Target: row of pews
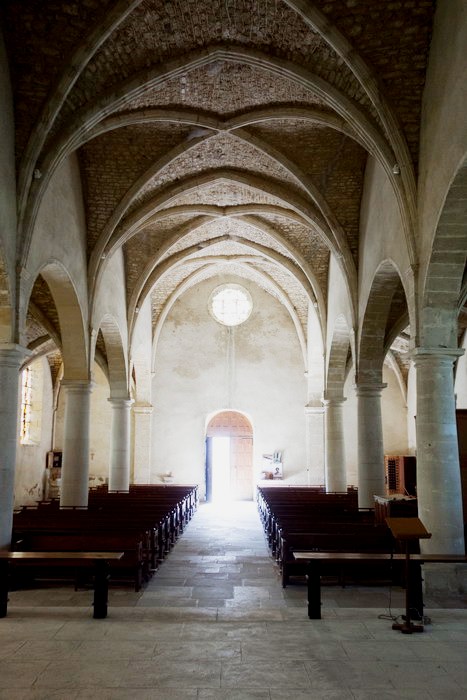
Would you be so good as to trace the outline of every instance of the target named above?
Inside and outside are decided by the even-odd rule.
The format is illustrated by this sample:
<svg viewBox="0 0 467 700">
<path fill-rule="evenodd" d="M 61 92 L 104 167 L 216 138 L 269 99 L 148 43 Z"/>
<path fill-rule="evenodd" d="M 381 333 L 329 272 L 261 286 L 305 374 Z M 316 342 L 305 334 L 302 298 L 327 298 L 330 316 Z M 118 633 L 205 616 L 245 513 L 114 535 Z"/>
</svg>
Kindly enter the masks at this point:
<svg viewBox="0 0 467 700">
<path fill-rule="evenodd" d="M 306 563 L 295 558 L 293 552 L 326 552 L 385 553 L 390 554 L 394 551 L 399 551 L 386 524 L 375 521 L 372 509 L 359 509 L 357 489 L 352 488 L 344 493 L 326 493 L 323 488 L 302 486 L 257 486 L 257 501 L 259 513 L 272 554 L 280 568 L 283 588 L 287 586 L 291 576 L 306 576 Z M 392 578 L 400 567 L 369 565 L 366 570 L 360 566 L 353 571 L 351 563 L 341 564 L 333 563 L 330 555 L 326 573 L 343 583 L 350 578 L 378 580 Z"/>
<path fill-rule="evenodd" d="M 151 577 L 170 550 L 192 517 L 198 505 L 198 487 L 194 485 L 138 485 L 130 485 L 129 492 L 109 492 L 105 485 L 90 490 L 87 509 L 75 508 L 60 508 L 58 500 L 44 501 L 32 506 L 24 506 L 14 514 L 11 551 L 18 552 L 123 552 L 123 557 L 112 564 L 112 579 L 132 582 L 136 591 Z M 37 566 L 28 573 L 35 578 L 61 578 L 66 572 L 49 564 L 39 571 Z M 22 566 L 21 575 L 24 580 L 26 570 Z"/>
</svg>

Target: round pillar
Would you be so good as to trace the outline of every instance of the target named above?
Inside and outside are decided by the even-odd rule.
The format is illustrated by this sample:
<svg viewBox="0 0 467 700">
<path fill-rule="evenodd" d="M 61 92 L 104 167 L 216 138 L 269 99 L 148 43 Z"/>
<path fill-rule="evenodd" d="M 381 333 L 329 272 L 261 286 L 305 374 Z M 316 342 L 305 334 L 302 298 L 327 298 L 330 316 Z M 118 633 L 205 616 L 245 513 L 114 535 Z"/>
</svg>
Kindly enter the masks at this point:
<svg viewBox="0 0 467 700">
<path fill-rule="evenodd" d="M 151 438 L 152 416 L 153 408 L 151 404 L 134 404 L 132 408 L 134 419 L 134 483 L 151 483 Z"/>
<path fill-rule="evenodd" d="M 111 445 L 110 452 L 109 491 L 129 491 L 130 477 L 130 410 L 132 401 L 127 398 L 123 399 L 110 398 L 109 401 L 112 407 Z"/>
<path fill-rule="evenodd" d="M 333 397 L 323 399 L 325 414 L 325 483 L 327 492 L 346 492 L 347 488 L 345 449 L 343 423 L 343 404 L 346 399 L 343 397 Z"/>
<path fill-rule="evenodd" d="M 73 506 L 86 508 L 88 501 L 89 469 L 89 435 L 91 382 L 87 380 L 79 381 L 63 380 L 60 387 L 65 390 L 65 405 L 63 451 L 60 506 Z"/>
<path fill-rule="evenodd" d="M 464 554 L 464 541 L 462 495 L 455 408 L 453 365 L 458 356 L 462 354 L 462 350 L 419 348 L 412 353 L 416 371 L 417 399 L 416 431 L 417 439 L 417 489 L 419 517 L 432 536 L 430 540 L 421 540 L 422 551 L 427 553 Z"/>
<path fill-rule="evenodd" d="M 356 391 L 358 402 L 358 502 L 360 508 L 374 508 L 374 495 L 383 495 L 385 491 L 384 466 L 384 454 L 381 407 L 381 393 L 387 384 L 357 384 Z"/>
<path fill-rule="evenodd" d="M 323 406 L 316 406 L 308 405 L 305 407 L 306 435 L 307 483 L 313 485 L 322 485 L 324 478 L 324 435 L 323 416 L 324 410 Z"/>
<path fill-rule="evenodd" d="M 11 539 L 13 516 L 16 451 L 18 440 L 18 413 L 20 368 L 28 353 L 26 349 L 18 345 L 10 344 L 1 344 L 0 349 L 0 549 L 10 549 Z"/>
</svg>

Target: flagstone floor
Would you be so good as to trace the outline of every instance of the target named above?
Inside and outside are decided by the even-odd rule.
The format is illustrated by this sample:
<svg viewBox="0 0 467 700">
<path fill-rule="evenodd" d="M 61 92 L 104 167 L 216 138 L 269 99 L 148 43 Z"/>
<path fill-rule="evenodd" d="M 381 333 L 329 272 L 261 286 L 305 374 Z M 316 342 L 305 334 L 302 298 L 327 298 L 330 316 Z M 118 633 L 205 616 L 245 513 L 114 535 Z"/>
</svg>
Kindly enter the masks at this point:
<svg viewBox="0 0 467 700">
<path fill-rule="evenodd" d="M 92 619 L 92 593 L 63 586 L 11 592 L 8 617 L 0 620 L 0 700 L 194 700 L 423 700 L 467 700 L 467 601 L 426 600 L 425 614 L 431 619 L 423 634 L 405 636 L 392 630 L 389 614 L 402 614 L 404 592 L 385 588 L 325 587 L 322 620 L 309 620 L 306 613 L 306 589 L 301 583 L 282 589 L 275 564 L 270 557 L 254 503 L 239 503 L 221 508 L 203 504 L 155 576 L 140 594 L 123 587 L 112 588 L 109 597 L 109 616 L 104 620 Z"/>
</svg>

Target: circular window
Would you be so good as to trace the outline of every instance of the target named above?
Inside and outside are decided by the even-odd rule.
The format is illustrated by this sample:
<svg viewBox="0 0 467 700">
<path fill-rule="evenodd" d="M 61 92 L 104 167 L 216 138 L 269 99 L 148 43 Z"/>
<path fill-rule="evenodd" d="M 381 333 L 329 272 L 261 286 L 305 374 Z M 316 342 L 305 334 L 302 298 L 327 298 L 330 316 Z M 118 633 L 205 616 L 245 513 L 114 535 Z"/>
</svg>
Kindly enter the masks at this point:
<svg viewBox="0 0 467 700">
<path fill-rule="evenodd" d="M 247 320 L 251 313 L 252 309 L 252 301 L 251 296 L 247 290 L 241 286 L 236 284 L 226 284 L 216 288 L 212 293 L 210 299 L 210 310 L 214 318 L 220 323 L 227 326 L 235 326 L 240 324 Z"/>
</svg>

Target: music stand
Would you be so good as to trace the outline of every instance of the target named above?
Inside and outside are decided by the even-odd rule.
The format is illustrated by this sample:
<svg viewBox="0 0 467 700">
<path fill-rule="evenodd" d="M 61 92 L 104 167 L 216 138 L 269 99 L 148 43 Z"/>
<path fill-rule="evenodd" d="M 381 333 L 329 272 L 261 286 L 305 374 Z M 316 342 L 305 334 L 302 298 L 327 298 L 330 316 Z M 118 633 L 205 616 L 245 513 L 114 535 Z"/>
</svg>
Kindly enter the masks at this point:
<svg viewBox="0 0 467 700">
<path fill-rule="evenodd" d="M 418 517 L 402 517 L 398 518 L 388 517 L 385 520 L 394 538 L 405 545 L 406 612 L 405 620 L 402 624 L 396 623 L 392 624 L 392 629 L 398 630 L 405 634 L 410 634 L 414 632 L 424 632 L 423 625 L 416 625 L 410 622 L 410 593 L 409 589 L 411 577 L 410 576 L 410 542 L 419 539 L 430 539 L 432 534 L 428 532 Z"/>
</svg>

